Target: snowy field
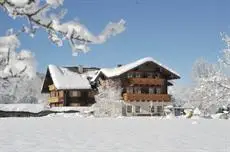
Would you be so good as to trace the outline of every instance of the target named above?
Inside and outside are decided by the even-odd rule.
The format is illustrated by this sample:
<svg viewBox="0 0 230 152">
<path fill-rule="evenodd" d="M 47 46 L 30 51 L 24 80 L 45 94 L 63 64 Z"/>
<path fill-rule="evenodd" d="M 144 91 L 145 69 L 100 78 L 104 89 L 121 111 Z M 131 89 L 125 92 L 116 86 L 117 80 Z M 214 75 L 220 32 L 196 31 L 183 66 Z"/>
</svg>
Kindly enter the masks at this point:
<svg viewBox="0 0 230 152">
<path fill-rule="evenodd" d="M 5 118 L 0 119 L 0 152 L 78 152 L 96 152 L 94 151 L 103 152 L 139 152 L 143 151 L 147 152 L 151 151 L 162 152 L 230 152 L 230 140 L 229 136 L 230 120 L 206 120 L 202 119 L 198 120 L 184 119 L 171 119 L 171 120 L 156 118 L 96 118 L 72 117 L 55 116 L 57 117 L 27 118 Z"/>
</svg>

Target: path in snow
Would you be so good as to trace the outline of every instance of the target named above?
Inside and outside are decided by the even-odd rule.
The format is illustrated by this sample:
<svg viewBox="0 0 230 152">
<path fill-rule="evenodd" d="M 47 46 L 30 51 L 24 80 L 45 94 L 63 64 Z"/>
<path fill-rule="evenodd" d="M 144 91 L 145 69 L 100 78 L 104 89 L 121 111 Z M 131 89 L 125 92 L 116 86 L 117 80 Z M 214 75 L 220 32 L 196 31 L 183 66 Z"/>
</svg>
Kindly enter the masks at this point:
<svg viewBox="0 0 230 152">
<path fill-rule="evenodd" d="M 147 152 L 151 151 L 170 152 L 226 152 L 230 151 L 230 139 L 229 135 L 230 121 L 226 120 L 185 120 L 187 119 L 178 120 L 174 119 L 170 120 L 157 120 L 153 118 L 121 118 L 117 119 L 113 118 L 75 118 L 71 117 L 67 118 L 61 117 L 44 117 L 40 118 L 14 118 L 0 119 L 0 151 L 3 152 L 82 152 L 110 152 L 114 151 L 121 152 L 139 152 L 143 151 Z"/>
</svg>

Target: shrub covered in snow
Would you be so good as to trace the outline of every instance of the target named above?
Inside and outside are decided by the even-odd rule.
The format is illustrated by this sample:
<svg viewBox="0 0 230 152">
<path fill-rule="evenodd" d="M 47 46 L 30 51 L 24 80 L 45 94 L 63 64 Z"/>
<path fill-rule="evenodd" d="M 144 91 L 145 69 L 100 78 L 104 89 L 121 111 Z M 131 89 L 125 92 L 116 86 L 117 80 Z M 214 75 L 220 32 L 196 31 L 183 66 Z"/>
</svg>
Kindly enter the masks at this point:
<svg viewBox="0 0 230 152">
<path fill-rule="evenodd" d="M 116 117 L 117 116 L 121 116 L 122 114 L 123 101 L 121 99 L 122 88 L 121 87 L 121 83 L 119 79 L 114 80 L 110 79 L 106 80 L 100 80 L 100 85 L 98 88 L 98 93 L 95 97 L 96 102 L 93 106 L 95 110 L 95 116 L 103 117 L 108 116 Z"/>
</svg>

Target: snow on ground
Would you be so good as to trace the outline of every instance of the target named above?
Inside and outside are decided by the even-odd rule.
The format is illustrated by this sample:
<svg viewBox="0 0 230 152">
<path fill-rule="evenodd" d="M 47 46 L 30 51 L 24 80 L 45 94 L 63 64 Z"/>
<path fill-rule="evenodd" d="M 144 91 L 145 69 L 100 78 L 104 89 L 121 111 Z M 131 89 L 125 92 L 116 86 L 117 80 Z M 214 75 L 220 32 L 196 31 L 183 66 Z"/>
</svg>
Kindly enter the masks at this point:
<svg viewBox="0 0 230 152">
<path fill-rule="evenodd" d="M 93 107 L 82 107 L 84 106 L 78 107 L 54 107 L 50 108 L 48 105 L 42 104 L 0 104 L 0 110 L 5 111 L 19 111 L 32 112 L 36 113 L 44 110 L 56 111 L 60 112 L 69 111 L 80 111 L 78 112 L 85 114 L 83 113 L 88 113 L 92 111 L 93 111 Z"/>
<path fill-rule="evenodd" d="M 226 120 L 201 119 L 197 120 L 185 119 L 164 119 L 145 117 L 146 118 L 141 117 L 135 118 L 131 117 L 127 118 L 94 118 L 72 117 L 44 117 L 40 118 L 4 118 L 0 119 L 0 140 L 1 142 L 0 151 L 7 152 L 59 152 L 74 152 L 78 151 L 91 152 L 110 152 L 114 151 L 121 152 L 142 152 L 156 151 L 165 152 L 225 152 L 230 151 L 230 139 L 228 133 L 230 125 L 230 121 Z"/>
<path fill-rule="evenodd" d="M 5 111 L 19 111 L 34 112 L 39 112 L 43 110 L 47 110 L 48 107 L 46 105 L 42 104 L 0 104 L 0 110 Z"/>
<path fill-rule="evenodd" d="M 73 107 L 67 106 L 69 107 L 53 107 L 48 110 L 55 111 L 60 111 L 58 112 L 65 111 L 73 111 L 71 110 L 75 111 L 79 111 L 81 113 L 86 113 L 90 112 L 94 110 L 93 107 L 87 107 L 81 106 L 77 107 Z"/>
</svg>

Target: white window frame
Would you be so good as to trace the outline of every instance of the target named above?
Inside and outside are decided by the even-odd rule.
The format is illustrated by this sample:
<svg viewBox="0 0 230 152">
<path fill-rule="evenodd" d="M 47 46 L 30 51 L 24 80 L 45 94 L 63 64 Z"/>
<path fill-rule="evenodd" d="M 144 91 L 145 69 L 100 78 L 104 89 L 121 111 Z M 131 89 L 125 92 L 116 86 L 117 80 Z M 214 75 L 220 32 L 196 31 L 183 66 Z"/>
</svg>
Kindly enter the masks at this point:
<svg viewBox="0 0 230 152">
<path fill-rule="evenodd" d="M 128 78 L 133 78 L 134 77 L 132 72 L 128 72 L 127 75 Z"/>
<path fill-rule="evenodd" d="M 134 93 L 134 91 L 133 87 L 127 87 L 126 90 L 127 93 Z"/>
<path fill-rule="evenodd" d="M 158 78 L 162 77 L 161 76 L 161 75 L 158 71 L 156 74 L 157 79 Z"/>
<path fill-rule="evenodd" d="M 128 113 L 132 113 L 133 111 L 133 107 L 130 105 L 126 105 L 126 112 Z M 131 108 L 131 110 L 128 110 L 128 108 Z"/>
<path fill-rule="evenodd" d="M 135 75 L 136 78 L 141 78 L 141 72 L 136 72 Z"/>
<path fill-rule="evenodd" d="M 155 94 L 156 90 L 155 92 L 156 88 L 154 87 L 149 87 L 148 90 L 149 88 L 148 92 L 149 90 L 149 94 Z"/>
<path fill-rule="evenodd" d="M 135 106 L 135 113 L 141 113 L 141 107 L 139 106 Z M 138 111 L 136 110 L 139 109 Z"/>
<path fill-rule="evenodd" d="M 152 106 L 150 106 L 150 113 L 155 113 L 155 108 L 152 104 Z"/>
<path fill-rule="evenodd" d="M 141 94 L 141 87 L 134 87 L 134 93 L 139 94 Z"/>
<path fill-rule="evenodd" d="M 153 78 L 153 73 L 149 72 L 147 74 L 147 78 Z"/>
<path fill-rule="evenodd" d="M 163 112 L 163 107 L 161 106 L 157 106 L 157 113 L 159 113 Z M 159 110 L 160 109 L 162 110 Z"/>
<path fill-rule="evenodd" d="M 160 87 L 156 87 L 156 94 L 162 94 L 162 88 Z"/>
</svg>

